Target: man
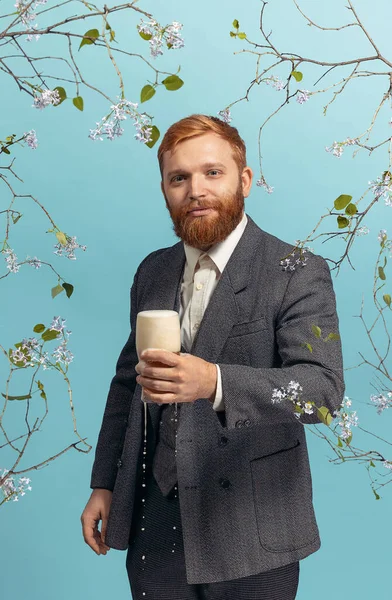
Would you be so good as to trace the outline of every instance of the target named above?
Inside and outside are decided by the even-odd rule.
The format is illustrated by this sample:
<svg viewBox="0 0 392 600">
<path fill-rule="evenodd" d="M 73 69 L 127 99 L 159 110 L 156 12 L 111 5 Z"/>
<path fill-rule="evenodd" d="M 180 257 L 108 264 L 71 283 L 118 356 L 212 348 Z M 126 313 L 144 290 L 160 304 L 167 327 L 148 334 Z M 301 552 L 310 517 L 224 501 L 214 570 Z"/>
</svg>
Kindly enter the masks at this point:
<svg viewBox="0 0 392 600">
<path fill-rule="evenodd" d="M 250 194 L 253 172 L 246 164 L 246 147 L 235 128 L 215 117 L 194 114 L 170 126 L 157 152 L 162 176 L 161 187 L 179 243 L 150 253 L 138 267 L 131 290 L 131 331 L 117 363 L 103 418 L 91 478 L 92 495 L 82 515 L 84 539 L 97 554 L 106 554 L 110 547 L 128 551 L 126 563 L 133 599 L 294 600 L 298 588 L 299 561 L 319 549 L 320 539 L 312 502 L 312 485 L 303 423 L 320 423 L 317 411 L 308 408 L 326 406 L 332 414 L 340 405 L 345 391 L 340 341 L 324 342 L 325 334 L 338 333 L 338 319 L 330 272 L 325 259 L 308 252 L 306 262 L 284 261 L 293 247 L 259 228 L 244 211 L 244 198 Z M 135 322 L 139 310 L 170 309 L 179 310 L 183 351 L 180 355 L 162 350 L 147 350 L 138 362 L 135 346 Z M 142 387 L 148 403 L 148 448 L 144 449 Z M 295 408 L 307 402 L 307 411 L 295 414 Z M 320 328 L 323 336 L 313 336 L 312 324 Z"/>
</svg>

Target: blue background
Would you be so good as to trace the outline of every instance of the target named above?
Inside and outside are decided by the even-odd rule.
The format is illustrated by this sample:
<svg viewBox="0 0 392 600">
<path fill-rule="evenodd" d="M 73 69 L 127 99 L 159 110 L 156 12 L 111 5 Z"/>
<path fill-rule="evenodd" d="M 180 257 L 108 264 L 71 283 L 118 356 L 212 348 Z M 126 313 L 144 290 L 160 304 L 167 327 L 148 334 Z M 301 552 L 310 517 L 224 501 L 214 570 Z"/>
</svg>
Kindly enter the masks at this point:
<svg viewBox="0 0 392 600">
<path fill-rule="evenodd" d="M 70 300 L 64 293 L 52 300 L 50 290 L 58 281 L 47 266 L 37 270 L 27 265 L 1 281 L 1 344 L 7 349 L 25 337 L 32 337 L 35 323 L 50 324 L 54 315 L 61 315 L 72 332 L 69 347 L 75 356 L 69 370 L 79 432 L 94 448 L 87 456 L 71 450 L 42 470 L 28 472 L 33 489 L 17 502 L 1 506 L 1 537 L 2 595 L 16 599 L 45 600 L 127 598 L 130 594 L 125 567 L 126 553 L 112 550 L 104 557 L 95 555 L 82 539 L 80 516 L 91 492 L 89 485 L 93 454 L 115 362 L 129 332 L 129 290 L 138 264 L 150 251 L 177 243 L 160 188 L 160 176 L 156 155 L 160 139 L 152 150 L 135 140 L 132 120 L 124 121 L 125 135 L 114 141 L 94 142 L 88 138 L 89 129 L 107 113 L 110 105 L 103 97 L 83 87 L 84 112 L 77 111 L 70 101 L 39 111 L 31 107 L 32 98 L 19 92 L 15 82 L 1 73 L 2 104 L 0 138 L 36 129 L 39 148 L 13 147 L 14 167 L 24 183 L 9 179 L 18 194 L 31 194 L 45 206 L 60 229 L 87 245 L 87 251 L 76 250 L 76 262 L 52 254 L 55 237 L 44 232 L 51 226 L 42 211 L 30 198 L 18 198 L 15 205 L 24 215 L 11 230 L 10 244 L 21 261 L 29 254 L 51 263 L 76 288 Z M 255 185 L 259 176 L 258 127 L 284 97 L 268 85 L 255 86 L 248 99 L 233 106 L 232 121 L 247 145 L 247 162 L 254 172 L 253 187 L 244 207 L 260 227 L 288 242 L 304 238 L 339 194 L 352 194 L 354 202 L 389 164 L 385 146 L 369 157 L 363 150 L 353 159 L 349 148 L 339 160 L 324 151 L 333 141 L 357 136 L 365 130 L 388 85 L 386 77 L 354 80 L 323 116 L 322 110 L 332 92 L 317 95 L 301 106 L 294 100 L 269 123 L 262 137 L 264 174 L 275 192 L 271 195 Z M 391 489 L 384 487 L 381 501 L 375 501 L 365 467 L 358 464 L 331 465 L 332 455 L 326 443 L 307 431 L 314 489 L 314 501 L 322 542 L 321 550 L 302 561 L 298 600 L 390 599 Z M 160 86 L 153 99 L 139 107 L 154 117 L 162 135 L 173 122 L 193 113 L 215 114 L 243 95 L 256 72 L 256 55 L 239 53 L 248 43 L 228 36 L 235 17 L 250 40 L 263 44 L 259 29 L 260 1 L 214 3 L 209 2 L 187 3 L 169 0 L 157 7 L 139 4 L 165 26 L 175 20 L 182 23 L 186 46 L 154 60 L 135 29 L 140 15 L 131 11 L 108 18 L 123 49 L 142 54 L 153 66 L 171 74 L 178 70 L 186 85 L 174 93 Z M 388 228 L 392 209 L 381 202 L 368 216 L 369 235 L 357 239 L 351 254 L 355 272 L 345 263 L 334 281 L 346 369 L 360 363 L 359 349 L 372 359 L 370 344 L 358 318 L 363 294 L 365 314 L 369 322 L 375 317 L 371 296 L 374 266 L 379 248 L 377 237 L 380 228 Z M 338 32 L 324 32 L 308 26 L 289 0 L 270 2 L 265 13 L 266 29 L 281 50 L 330 61 L 375 54 L 359 27 L 351 27 Z M 34 435 L 19 468 L 28 468 L 74 442 L 66 385 L 56 372 L 40 372 L 49 400 L 49 414 L 39 435 Z M 346 390 L 363 426 L 385 438 L 390 431 L 391 415 L 388 410 L 380 417 L 368 404 L 375 376 L 369 367 L 346 371 Z M 87 80 L 115 100 L 119 83 L 104 48 L 87 47 L 77 52 L 78 42 L 74 42 L 76 60 Z M 354 5 L 381 51 L 391 60 L 390 27 L 392 8 L 388 0 L 358 1 Z M 141 88 L 156 75 L 141 58 L 115 54 L 125 80 L 126 98 L 138 103 Z M 299 4 L 312 19 L 329 28 L 353 21 L 343 0 L 317 4 L 308 0 Z M 66 56 L 66 39 L 54 36 L 27 43 L 21 38 L 21 45 L 34 56 Z M 11 403 L 3 423 L 9 435 L 23 433 L 23 403 Z M 371 141 L 377 143 L 389 134 L 390 107 L 384 106 Z M 322 245 L 320 240 L 311 244 L 315 252 L 336 260 L 344 247 L 341 241 Z M 304 78 L 298 88 L 311 90 L 324 68 L 303 66 Z M 382 443 L 354 429 L 356 446 L 387 451 Z M 72 78 L 62 63 L 37 62 L 42 73 Z M 10 393 L 23 394 L 32 376 L 28 373 L 15 373 Z M 325 77 L 317 87 L 326 87 L 351 71 L 347 67 Z M 97 18 L 75 24 L 73 31 L 83 33 L 89 28 L 102 26 Z M 7 61 L 20 75 L 30 72 L 19 58 Z M 74 85 L 47 79 L 49 87 L 64 85 L 70 97 L 76 95 Z M 5 360 L 0 363 L 1 391 L 5 388 L 8 366 Z M 31 414 L 42 415 L 42 403 L 35 393 Z M 36 19 L 40 25 L 61 19 L 48 13 Z M 0 468 L 10 465 L 11 454 L 3 449 Z M 3 204 L 8 205 L 11 197 L 2 185 Z M 376 341 L 384 348 L 386 342 L 381 330 Z M 273 69 L 272 74 L 287 76 L 287 69 Z M 63 8 L 60 15 L 74 14 L 76 9 Z"/>
</svg>

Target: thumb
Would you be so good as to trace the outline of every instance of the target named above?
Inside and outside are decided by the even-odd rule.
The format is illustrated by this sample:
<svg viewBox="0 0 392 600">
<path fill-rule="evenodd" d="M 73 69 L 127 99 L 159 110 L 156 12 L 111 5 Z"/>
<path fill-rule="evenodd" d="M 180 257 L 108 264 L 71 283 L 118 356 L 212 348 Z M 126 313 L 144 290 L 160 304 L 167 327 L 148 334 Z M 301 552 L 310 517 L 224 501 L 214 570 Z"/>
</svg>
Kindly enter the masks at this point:
<svg viewBox="0 0 392 600">
<path fill-rule="evenodd" d="M 101 534 L 101 539 L 103 543 L 105 543 L 107 526 L 107 518 L 103 517 L 102 519 Z"/>
</svg>

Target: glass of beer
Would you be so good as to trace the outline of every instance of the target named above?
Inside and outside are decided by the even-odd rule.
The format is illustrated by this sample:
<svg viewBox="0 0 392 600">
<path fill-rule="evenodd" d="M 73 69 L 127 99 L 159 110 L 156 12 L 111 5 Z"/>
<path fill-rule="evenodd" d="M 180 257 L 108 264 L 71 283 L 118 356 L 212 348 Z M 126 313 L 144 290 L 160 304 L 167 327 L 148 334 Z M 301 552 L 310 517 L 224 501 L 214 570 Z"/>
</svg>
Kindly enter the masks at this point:
<svg viewBox="0 0 392 600">
<path fill-rule="evenodd" d="M 173 310 L 147 310 L 138 312 L 136 322 L 136 348 L 139 361 L 143 362 L 140 357 L 143 351 L 149 349 L 164 349 L 179 354 L 181 350 L 181 339 L 179 313 Z M 146 402 L 144 395 L 142 390 L 142 395 L 141 399 Z M 163 363 L 156 363 L 155 364 L 160 365 Z"/>
</svg>

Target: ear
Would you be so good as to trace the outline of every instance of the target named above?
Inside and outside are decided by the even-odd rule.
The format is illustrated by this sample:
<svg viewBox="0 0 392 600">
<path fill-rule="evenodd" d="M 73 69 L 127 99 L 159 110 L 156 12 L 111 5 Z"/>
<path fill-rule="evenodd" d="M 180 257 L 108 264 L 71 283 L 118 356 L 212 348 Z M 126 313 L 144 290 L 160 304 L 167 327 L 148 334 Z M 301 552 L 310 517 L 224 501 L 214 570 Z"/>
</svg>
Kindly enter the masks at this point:
<svg viewBox="0 0 392 600">
<path fill-rule="evenodd" d="M 248 197 L 251 188 L 253 177 L 253 172 L 251 168 L 247 166 L 244 169 L 241 176 L 242 182 L 243 193 L 244 197 Z"/>
</svg>

